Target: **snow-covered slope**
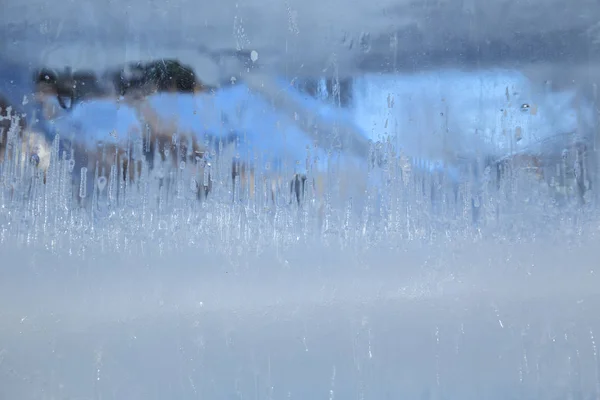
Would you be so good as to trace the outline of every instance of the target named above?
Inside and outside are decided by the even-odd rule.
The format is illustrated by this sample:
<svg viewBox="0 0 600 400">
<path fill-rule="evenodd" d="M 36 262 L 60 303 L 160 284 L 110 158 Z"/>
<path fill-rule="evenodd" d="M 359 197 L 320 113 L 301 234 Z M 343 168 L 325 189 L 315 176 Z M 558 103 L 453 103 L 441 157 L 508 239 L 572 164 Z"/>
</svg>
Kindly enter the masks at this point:
<svg viewBox="0 0 600 400">
<path fill-rule="evenodd" d="M 407 75 L 367 75 L 356 80 L 354 87 L 354 120 L 374 141 L 388 137 L 410 156 L 452 163 L 462 159 L 472 160 L 478 157 L 504 158 L 516 154 L 543 154 L 547 152 L 560 152 L 566 145 L 587 139 L 594 122 L 593 106 L 583 98 L 578 98 L 575 90 L 554 92 L 534 84 L 517 70 L 492 69 L 473 71 L 446 70 Z"/>
<path fill-rule="evenodd" d="M 284 163 L 290 168 L 290 172 L 298 165 L 305 165 L 308 157 L 319 160 L 321 168 L 327 160 L 325 148 L 321 147 L 284 115 L 282 115 L 260 95 L 252 92 L 244 85 L 239 85 L 211 94 L 194 95 L 176 94 L 162 94 L 151 96 L 148 101 L 164 123 L 173 122 L 180 133 L 193 134 L 202 142 L 236 136 L 234 155 L 242 160 L 259 166 L 269 164 L 274 168 L 282 167 Z M 142 125 L 135 112 L 129 105 L 103 99 L 84 102 L 74 107 L 71 113 L 65 113 L 52 122 L 55 128 L 64 137 L 73 137 L 92 151 L 98 141 L 124 144 L 131 136 L 143 131 Z"/>
<path fill-rule="evenodd" d="M 486 70 L 471 72 L 445 70 L 440 72 L 411 75 L 366 75 L 354 82 L 353 105 L 347 109 L 337 107 L 328 93 L 318 99 L 298 91 L 284 79 L 274 79 L 271 88 L 255 90 L 256 84 L 239 84 L 224 88 L 216 92 L 197 95 L 163 94 L 151 96 L 150 103 L 164 121 L 173 121 L 180 131 L 192 133 L 202 140 L 227 137 L 233 134 L 237 137 L 234 154 L 247 162 L 260 166 L 286 167 L 289 172 L 305 169 L 307 159 L 322 170 L 326 165 L 328 151 L 345 148 L 349 157 L 358 155 L 364 162 L 369 152 L 369 142 L 390 138 L 393 144 L 407 156 L 438 167 L 444 164 L 447 168 L 485 157 L 498 160 L 517 154 L 526 154 L 539 156 L 559 154 L 566 147 L 586 139 L 594 122 L 591 105 L 571 91 L 554 92 L 535 86 L 523 74 L 513 70 Z M 53 123 L 67 138 L 74 132 L 77 139 L 91 147 L 99 140 L 110 142 L 126 140 L 130 133 L 143 130 L 133 108 L 107 99 L 82 103 Z M 264 95 L 265 91 L 276 94 L 270 97 Z"/>
</svg>

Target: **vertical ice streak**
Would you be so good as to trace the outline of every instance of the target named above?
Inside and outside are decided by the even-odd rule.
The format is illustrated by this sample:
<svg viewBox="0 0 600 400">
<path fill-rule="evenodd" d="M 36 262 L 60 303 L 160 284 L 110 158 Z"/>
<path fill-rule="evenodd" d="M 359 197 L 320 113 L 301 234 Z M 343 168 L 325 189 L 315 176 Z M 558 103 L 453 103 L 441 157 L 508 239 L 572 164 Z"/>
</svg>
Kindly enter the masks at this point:
<svg viewBox="0 0 600 400">
<path fill-rule="evenodd" d="M 79 192 L 79 196 L 83 201 L 87 196 L 87 167 L 82 167 L 81 169 L 80 180 Z"/>
</svg>

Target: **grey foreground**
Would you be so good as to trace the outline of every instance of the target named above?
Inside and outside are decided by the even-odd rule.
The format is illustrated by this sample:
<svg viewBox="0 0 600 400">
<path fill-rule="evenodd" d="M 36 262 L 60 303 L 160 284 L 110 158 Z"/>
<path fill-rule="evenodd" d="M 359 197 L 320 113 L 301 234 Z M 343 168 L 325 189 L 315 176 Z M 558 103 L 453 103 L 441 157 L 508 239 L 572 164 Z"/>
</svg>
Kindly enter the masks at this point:
<svg viewBox="0 0 600 400">
<path fill-rule="evenodd" d="M 85 258 L 52 254 L 44 250 L 0 244 L 0 399 L 270 399 L 591 399 L 600 396 L 600 382 L 597 343 L 600 327 L 597 261 L 600 255 L 596 238 L 557 233 L 557 239 L 529 240 L 510 244 L 490 239 L 432 243 L 404 243 L 397 248 L 341 249 L 332 246 L 266 251 L 259 255 L 236 253 L 234 247 L 229 255 L 205 254 L 190 250 L 143 256 L 132 254 L 87 254 Z"/>
</svg>

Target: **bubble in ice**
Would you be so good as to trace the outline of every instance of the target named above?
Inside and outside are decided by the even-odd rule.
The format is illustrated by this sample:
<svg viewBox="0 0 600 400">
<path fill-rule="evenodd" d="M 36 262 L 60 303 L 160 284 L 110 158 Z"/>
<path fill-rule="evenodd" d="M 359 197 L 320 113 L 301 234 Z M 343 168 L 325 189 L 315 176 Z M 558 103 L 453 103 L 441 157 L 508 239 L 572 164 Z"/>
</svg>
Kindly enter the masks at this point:
<svg viewBox="0 0 600 400">
<path fill-rule="evenodd" d="M 101 192 L 105 189 L 107 182 L 107 178 L 104 176 L 100 176 L 97 181 L 98 187 L 100 192 Z"/>
<path fill-rule="evenodd" d="M 184 170 L 186 166 L 186 162 L 185 161 L 181 161 L 179 165 L 180 170 Z"/>
<path fill-rule="evenodd" d="M 256 50 L 252 50 L 250 56 L 252 62 L 256 62 L 258 59 L 258 52 Z"/>
<path fill-rule="evenodd" d="M 73 159 L 69 160 L 68 166 L 69 172 L 72 172 L 75 166 L 75 161 L 76 160 Z"/>
</svg>

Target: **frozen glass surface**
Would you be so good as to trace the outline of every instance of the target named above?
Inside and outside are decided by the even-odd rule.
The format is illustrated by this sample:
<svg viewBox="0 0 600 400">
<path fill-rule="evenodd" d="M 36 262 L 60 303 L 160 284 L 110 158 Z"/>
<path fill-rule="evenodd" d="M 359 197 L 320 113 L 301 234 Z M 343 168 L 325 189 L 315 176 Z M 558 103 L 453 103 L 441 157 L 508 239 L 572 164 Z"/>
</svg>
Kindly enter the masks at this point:
<svg viewBox="0 0 600 400">
<path fill-rule="evenodd" d="M 0 11 L 0 399 L 561 399 L 586 400 L 600 397 L 598 239 L 599 214 L 598 81 L 600 3 L 585 0 L 333 1 L 136 1 L 88 0 L 64 2 L 3 0 Z"/>
</svg>

